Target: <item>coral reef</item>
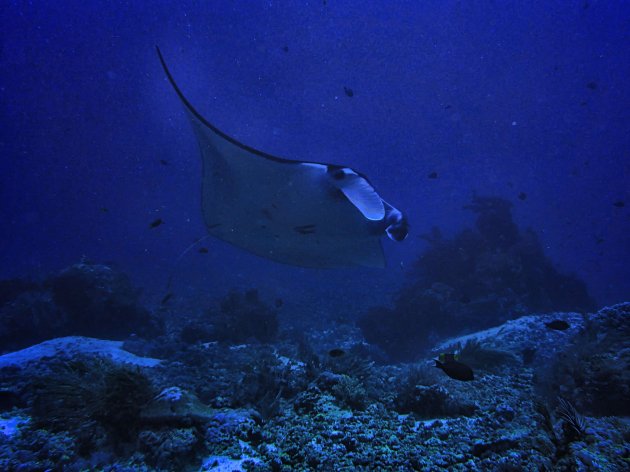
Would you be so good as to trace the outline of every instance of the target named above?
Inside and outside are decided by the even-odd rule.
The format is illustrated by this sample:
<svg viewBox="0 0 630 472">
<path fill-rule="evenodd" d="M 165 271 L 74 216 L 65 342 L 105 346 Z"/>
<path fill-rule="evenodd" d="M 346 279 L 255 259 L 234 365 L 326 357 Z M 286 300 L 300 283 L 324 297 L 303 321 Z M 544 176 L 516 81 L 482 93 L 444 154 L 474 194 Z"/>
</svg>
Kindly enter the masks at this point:
<svg viewBox="0 0 630 472">
<path fill-rule="evenodd" d="M 122 339 L 133 333 L 145 337 L 153 337 L 162 333 L 164 328 L 161 322 L 138 303 L 139 291 L 133 288 L 127 277 L 104 265 L 92 264 L 84 261 L 66 269 L 42 283 L 17 280 L 4 281 L 0 286 L 0 352 L 19 349 L 52 338 L 72 335 L 97 336 L 112 339 Z"/>
<path fill-rule="evenodd" d="M 465 229 L 450 240 L 443 238 L 438 228 L 425 237 L 430 246 L 419 258 L 407 284 L 398 293 L 393 308 L 376 307 L 367 312 L 358 322 L 367 341 L 377 345 L 387 353 L 393 361 L 412 361 L 437 337 L 452 336 L 465 330 L 476 330 L 499 324 L 529 312 L 542 312 L 560 310 L 591 310 L 594 305 L 583 282 L 576 277 L 559 273 L 546 256 L 534 232 L 530 229 L 520 232 L 512 219 L 510 202 L 496 197 L 476 197 L 467 208 L 477 214 L 475 229 Z"/>
<path fill-rule="evenodd" d="M 276 339 L 279 332 L 278 307 L 273 307 L 261 300 L 256 289 L 252 289 L 242 292 L 233 290 L 220 300 L 217 307 L 212 307 L 201 314 L 189 316 L 183 322 L 179 334 L 179 341 L 191 345 L 207 342 L 216 341 L 229 344 L 239 344 L 251 342 L 269 343 Z"/>
<path fill-rule="evenodd" d="M 140 451 L 144 453 L 147 463 L 167 470 L 180 470 L 194 457 L 195 451 L 201 442 L 198 431 L 194 428 L 176 428 L 174 429 L 152 430 L 144 430 L 139 433 L 138 440 Z"/>
<path fill-rule="evenodd" d="M 0 306 L 2 306 L 17 299 L 20 295 L 24 293 L 38 290 L 40 288 L 40 284 L 30 280 L 13 278 L 15 279 L 0 280 Z"/>
<path fill-rule="evenodd" d="M 58 275 L 50 279 L 47 283 L 51 290 L 53 301 L 64 313 L 67 318 L 68 334 L 103 337 L 109 339 L 122 339 L 133 333 L 145 337 L 157 336 L 163 332 L 162 324 L 146 310 L 138 304 L 139 290 L 134 289 L 127 277 L 105 265 L 90 264 L 85 262 L 68 267 Z"/>
<path fill-rule="evenodd" d="M 126 471 L 221 470 L 277 471 L 308 470 L 480 470 L 503 471 L 577 470 L 625 470 L 630 459 L 630 424 L 622 417 L 627 400 L 627 358 L 630 304 L 621 304 L 592 314 L 558 313 L 524 316 L 482 331 L 443 340 L 413 364 L 381 364 L 374 362 L 374 350 L 362 341 L 360 329 L 349 324 L 295 332 L 283 331 L 263 343 L 250 331 L 239 345 L 230 338 L 213 341 L 183 339 L 181 328 L 172 322 L 166 335 L 150 340 L 133 337 L 124 342 L 78 337 L 58 338 L 0 357 L 0 469 L 9 471 L 82 470 Z M 432 359 L 448 351 L 474 369 L 474 381 L 461 382 L 433 367 Z M 238 313 L 259 307 L 256 296 L 238 293 L 225 298 L 228 313 Z M 507 226 L 495 244 L 507 244 L 513 234 Z M 140 354 L 160 353 L 161 360 L 138 356 L 124 350 L 128 346 Z M 563 330 L 549 329 L 549 321 L 562 322 Z M 183 310 L 179 320 L 197 317 Z M 198 319 L 208 316 L 200 305 Z"/>
<path fill-rule="evenodd" d="M 220 312 L 215 320 L 215 339 L 231 343 L 240 343 L 249 341 L 253 339 L 263 342 L 273 341 L 277 335 L 279 325 L 276 311 L 259 299 L 257 290 L 252 289 L 242 293 L 231 291 L 220 303 Z"/>
<path fill-rule="evenodd" d="M 549 362 L 540 364 L 537 369 L 537 385 L 539 393 L 553 404 L 558 396 L 567 400 L 583 413 L 598 416 L 630 416 L 630 353 L 628 349 L 630 342 L 630 302 L 599 310 L 597 314 L 584 317 L 582 328 L 574 334 L 565 348 L 550 358 Z"/>
<path fill-rule="evenodd" d="M 105 358 L 87 357 L 48 364 L 49 373 L 35 378 L 31 382 L 28 392 L 33 427 L 67 432 L 74 437 L 80 450 L 85 451 L 103 444 L 114 444 L 129 440 L 139 427 L 142 408 L 154 397 L 155 393 L 148 377 L 136 367 L 115 364 Z"/>
<path fill-rule="evenodd" d="M 570 441 L 580 439 L 586 435 L 587 425 L 585 418 L 581 415 L 569 401 L 559 398 L 558 414 L 562 418 L 565 429 L 565 435 Z"/>
<path fill-rule="evenodd" d="M 464 402 L 453 399 L 446 388 L 440 385 L 432 385 L 428 386 L 415 384 L 414 386 L 406 385 L 396 399 L 396 410 L 402 413 L 413 413 L 419 418 L 435 418 L 459 416 L 471 416 L 474 412 L 476 408 L 474 404 L 468 404 Z"/>
</svg>

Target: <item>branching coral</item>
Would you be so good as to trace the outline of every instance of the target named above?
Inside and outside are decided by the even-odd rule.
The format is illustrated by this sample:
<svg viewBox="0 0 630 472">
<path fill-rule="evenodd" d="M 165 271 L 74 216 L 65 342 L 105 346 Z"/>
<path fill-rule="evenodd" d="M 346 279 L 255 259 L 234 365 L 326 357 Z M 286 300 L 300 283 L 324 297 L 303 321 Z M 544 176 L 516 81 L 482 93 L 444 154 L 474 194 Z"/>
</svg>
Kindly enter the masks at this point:
<svg viewBox="0 0 630 472">
<path fill-rule="evenodd" d="M 270 355 L 260 357 L 257 361 L 250 365 L 236 386 L 233 401 L 233 406 L 239 407 L 244 406 L 250 406 L 255 408 L 258 412 L 263 420 L 267 420 L 278 414 L 280 405 L 280 400 L 284 391 L 287 390 L 290 374 L 290 367 L 280 365 L 275 356 Z"/>
<path fill-rule="evenodd" d="M 153 398 L 154 392 L 149 380 L 139 369 L 115 364 L 108 360 L 97 358 L 85 358 L 65 362 L 61 361 L 51 365 L 51 372 L 47 375 L 36 378 L 32 381 L 30 401 L 34 425 L 54 431 L 67 431 L 78 439 L 84 449 L 89 449 L 101 440 L 106 439 L 113 443 L 129 439 L 136 431 L 139 425 L 141 408 Z M 94 436 L 97 431 L 101 438 Z"/>
<path fill-rule="evenodd" d="M 346 375 L 340 375 L 339 379 L 332 387 L 332 392 L 336 399 L 340 401 L 342 405 L 354 409 L 363 409 L 367 404 L 368 399 L 366 390 L 361 382 L 356 378 Z"/>
<path fill-rule="evenodd" d="M 565 430 L 565 434 L 568 434 L 569 438 L 574 439 L 580 439 L 586 434 L 587 424 L 585 419 L 575 408 L 570 402 L 560 397 L 558 399 L 559 404 L 557 411 L 566 426 Z"/>
</svg>

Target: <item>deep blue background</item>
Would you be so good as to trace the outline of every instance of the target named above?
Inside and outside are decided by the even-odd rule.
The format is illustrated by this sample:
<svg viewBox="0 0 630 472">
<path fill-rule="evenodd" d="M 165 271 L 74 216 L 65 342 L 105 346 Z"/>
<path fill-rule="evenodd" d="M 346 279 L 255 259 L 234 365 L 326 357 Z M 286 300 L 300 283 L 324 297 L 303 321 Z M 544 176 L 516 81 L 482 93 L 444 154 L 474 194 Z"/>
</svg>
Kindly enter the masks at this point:
<svg viewBox="0 0 630 472">
<path fill-rule="evenodd" d="M 273 296 L 292 297 L 306 304 L 324 295 L 342 311 L 389 297 L 425 244 L 418 236 L 437 224 L 450 234 L 473 222 L 473 215 L 462 209 L 474 193 L 503 196 L 513 201 L 516 222 L 537 230 L 548 254 L 563 271 L 579 273 L 601 305 L 630 298 L 630 214 L 612 203 L 621 200 L 630 205 L 630 3 L 622 1 L 464 1 L 358 2 L 320 2 L 2 2 L 0 22 L 0 214 L 1 220 L 0 277 L 44 274 L 78 261 L 82 255 L 99 262 L 110 262 L 131 275 L 156 300 L 179 252 L 205 233 L 200 213 L 200 158 L 190 125 L 157 60 L 154 45 L 159 44 L 184 93 L 211 122 L 247 144 L 284 157 L 347 164 L 367 174 L 385 199 L 408 213 L 412 225 L 410 237 L 402 244 L 384 241 L 389 263 L 388 270 L 315 271 L 284 266 L 251 256 L 213 239 L 203 242 L 210 254 L 192 253 L 183 259 L 175 282 L 180 292 L 201 297 L 235 286 L 258 286 Z M 149 223 L 160 216 L 166 224 L 150 230 Z M 355 91 L 352 98 L 345 96 L 344 85 Z M 426 178 L 434 170 L 440 178 Z"/>
</svg>

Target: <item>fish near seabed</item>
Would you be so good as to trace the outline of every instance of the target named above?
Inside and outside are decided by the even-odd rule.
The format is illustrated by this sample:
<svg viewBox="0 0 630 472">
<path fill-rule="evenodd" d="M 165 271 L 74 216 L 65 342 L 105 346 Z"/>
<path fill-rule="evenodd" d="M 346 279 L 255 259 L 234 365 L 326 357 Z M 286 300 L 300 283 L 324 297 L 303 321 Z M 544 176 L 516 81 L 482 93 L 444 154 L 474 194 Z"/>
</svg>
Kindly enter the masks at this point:
<svg viewBox="0 0 630 472">
<path fill-rule="evenodd" d="M 333 358 L 338 358 L 343 356 L 347 353 L 342 349 L 338 348 L 334 348 L 328 351 L 329 356 Z"/>
<path fill-rule="evenodd" d="M 161 64 L 168 79 L 182 103 L 191 122 L 201 151 L 203 167 L 202 180 L 202 209 L 205 225 L 211 235 L 252 253 L 281 263 L 312 268 L 336 268 L 360 266 L 373 267 L 385 267 L 385 260 L 380 238 L 385 235 L 396 241 L 404 241 L 408 232 L 408 223 L 403 213 L 382 199 L 368 179 L 357 171 L 340 165 L 283 159 L 253 148 L 234 139 L 209 122 L 192 106 L 176 83 L 158 47 L 156 47 Z"/>
<path fill-rule="evenodd" d="M 545 326 L 550 329 L 563 331 L 568 329 L 570 326 L 566 321 L 557 319 L 550 322 L 545 322 Z"/>
<path fill-rule="evenodd" d="M 462 381 L 470 381 L 474 380 L 474 374 L 472 369 L 467 365 L 456 360 L 454 354 L 443 354 L 439 359 L 435 359 L 435 367 L 440 369 L 446 373 L 451 378 Z"/>
</svg>

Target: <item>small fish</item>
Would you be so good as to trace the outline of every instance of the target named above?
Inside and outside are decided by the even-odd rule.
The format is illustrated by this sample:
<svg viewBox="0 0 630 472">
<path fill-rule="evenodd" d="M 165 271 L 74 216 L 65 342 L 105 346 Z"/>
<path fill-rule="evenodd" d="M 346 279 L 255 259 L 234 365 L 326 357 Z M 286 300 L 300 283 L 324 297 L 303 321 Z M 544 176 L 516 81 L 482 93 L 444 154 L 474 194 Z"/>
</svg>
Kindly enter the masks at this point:
<svg viewBox="0 0 630 472">
<path fill-rule="evenodd" d="M 429 173 L 428 176 L 429 179 L 436 179 L 438 177 L 438 173 L 434 171 L 434 172 Z"/>
<path fill-rule="evenodd" d="M 331 349 L 328 353 L 330 357 L 337 358 L 341 357 L 345 355 L 345 351 L 343 349 L 337 348 L 333 348 L 335 349 Z"/>
<path fill-rule="evenodd" d="M 527 198 L 527 194 L 525 192 L 521 192 L 518 194 L 518 198 L 521 200 L 525 200 Z"/>
<path fill-rule="evenodd" d="M 161 160 L 159 161 L 161 165 L 165 166 L 169 165 L 169 162 L 163 159 L 159 159 Z"/>
<path fill-rule="evenodd" d="M 277 308 L 281 308 L 282 307 L 284 303 L 282 299 L 280 298 L 276 298 L 274 302 L 274 306 Z"/>
<path fill-rule="evenodd" d="M 474 380 L 474 374 L 472 369 L 467 365 L 456 360 L 454 354 L 444 354 L 440 355 L 440 359 L 435 359 L 435 367 L 444 371 L 446 375 L 453 379 L 463 381 L 470 381 Z"/>
<path fill-rule="evenodd" d="M 598 86 L 597 82 L 593 81 L 591 81 L 586 84 L 587 88 L 591 89 L 592 90 L 596 90 Z"/>
<path fill-rule="evenodd" d="M 172 298 L 173 294 L 172 292 L 168 292 L 163 298 L 161 301 L 161 305 L 164 305 Z"/>
<path fill-rule="evenodd" d="M 204 247 L 202 247 L 198 249 L 198 252 L 201 254 L 207 254 L 209 252 L 208 248 Z"/>
<path fill-rule="evenodd" d="M 625 202 L 620 200 L 614 203 L 614 206 L 618 208 L 623 208 L 625 206 Z"/>
<path fill-rule="evenodd" d="M 311 234 L 315 233 L 316 229 L 316 225 L 312 224 L 308 224 L 306 225 L 296 226 L 292 229 L 297 232 L 301 234 Z"/>
<path fill-rule="evenodd" d="M 353 97 L 354 93 L 352 89 L 344 86 L 344 90 L 345 94 L 349 97 Z"/>
<path fill-rule="evenodd" d="M 286 53 L 288 53 L 289 49 L 290 48 L 286 45 L 282 47 L 282 50 Z"/>
<path fill-rule="evenodd" d="M 265 208 L 264 207 L 261 211 L 261 213 L 265 218 L 269 220 L 274 220 L 273 215 L 269 209 Z"/>
<path fill-rule="evenodd" d="M 464 295 L 460 298 L 460 302 L 466 304 L 470 303 L 471 301 L 470 297 L 466 296 L 468 295 Z"/>
<path fill-rule="evenodd" d="M 109 211 L 110 210 L 106 207 L 101 207 L 100 210 L 102 213 L 108 213 Z"/>
<path fill-rule="evenodd" d="M 545 323 L 545 326 L 550 329 L 556 330 L 560 330 L 562 331 L 568 329 L 570 326 L 566 321 L 562 320 L 553 320 L 553 321 Z"/>
<path fill-rule="evenodd" d="M 452 108 L 452 105 L 449 104 L 445 106 L 444 109 L 448 109 Z"/>
<path fill-rule="evenodd" d="M 159 218 L 155 220 L 149 225 L 150 227 L 151 228 L 156 228 L 163 224 L 164 223 L 162 219 L 160 218 Z"/>
</svg>

